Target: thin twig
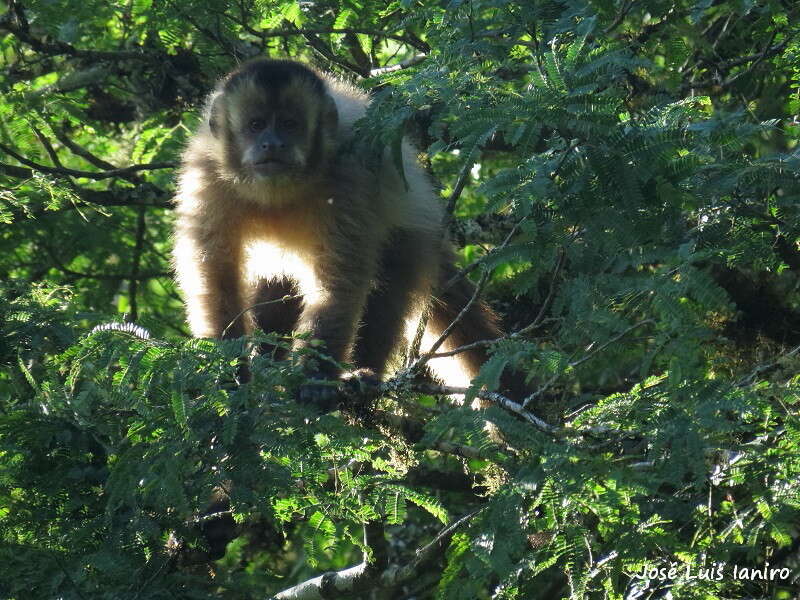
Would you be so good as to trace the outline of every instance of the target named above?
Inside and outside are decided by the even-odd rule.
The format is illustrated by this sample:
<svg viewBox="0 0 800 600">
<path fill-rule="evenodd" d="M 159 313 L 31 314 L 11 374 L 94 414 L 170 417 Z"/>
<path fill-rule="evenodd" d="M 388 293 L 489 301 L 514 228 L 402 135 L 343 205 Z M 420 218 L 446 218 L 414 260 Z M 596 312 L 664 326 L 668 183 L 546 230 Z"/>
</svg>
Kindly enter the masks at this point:
<svg viewBox="0 0 800 600">
<path fill-rule="evenodd" d="M 760 374 L 773 368 L 779 364 L 781 360 L 784 360 L 800 352 L 800 346 L 796 346 L 785 353 L 780 355 L 775 359 L 769 362 L 756 366 L 749 375 L 741 379 L 736 383 L 736 387 L 743 387 L 752 384 L 756 377 Z"/>
<path fill-rule="evenodd" d="M 291 300 L 300 299 L 304 297 L 303 293 L 302 294 L 286 295 L 273 300 L 255 303 L 246 307 L 236 314 L 224 328 L 220 336 L 221 338 L 225 338 L 226 334 L 233 325 L 246 313 L 258 307 L 279 303 L 287 302 Z"/>
<path fill-rule="evenodd" d="M 572 362 L 567 365 L 571 368 L 573 368 L 589 360 L 597 354 L 627 335 L 627 334 L 636 329 L 645 325 L 654 324 L 656 320 L 650 319 L 646 319 L 629 327 L 580 359 Z"/>
<path fill-rule="evenodd" d="M 487 340 L 481 340 L 467 344 L 446 352 L 436 353 L 430 356 L 429 359 L 448 357 L 456 355 L 479 347 L 490 346 L 505 340 L 514 339 L 521 337 L 529 333 L 538 327 L 543 323 L 544 317 L 555 295 L 555 282 L 560 271 L 563 265 L 565 254 L 562 252 L 559 256 L 550 284 L 548 294 L 537 315 L 533 321 L 521 329 L 498 338 Z"/>
<path fill-rule="evenodd" d="M 634 324 L 579 359 L 568 363 L 566 368 L 573 368 L 589 360 L 612 344 L 618 341 L 632 331 L 645 325 L 655 323 L 654 319 L 647 319 Z M 543 394 L 564 374 L 564 370 L 559 370 L 546 382 L 538 389 L 524 400 L 522 405 L 526 407 Z M 589 348 L 594 344 L 592 343 Z"/>
<path fill-rule="evenodd" d="M 490 271 L 486 270 L 482 276 L 472 295 L 466 304 L 441 334 L 437 340 L 433 343 L 428 351 L 418 359 L 414 363 L 410 368 L 411 371 L 416 371 L 429 361 L 439 348 L 448 338 L 473 306 L 478 299 L 490 275 Z"/>
<path fill-rule="evenodd" d="M 474 147 L 466 157 L 463 165 L 447 203 L 441 227 L 443 232 L 447 235 L 453 216 L 453 214 L 457 201 L 464 189 L 474 163 L 473 159 Z M 419 363 L 419 351 L 424 334 L 430 315 L 430 304 L 431 300 L 429 299 L 424 306 L 406 357 L 406 364 L 411 368 Z"/>
<path fill-rule="evenodd" d="M 478 266 L 482 264 L 505 248 L 523 223 L 528 219 L 527 215 L 516 223 L 501 244 L 495 247 L 478 259 L 474 261 L 469 265 L 460 271 L 446 282 L 439 291 L 440 293 L 449 289 Z"/>
</svg>

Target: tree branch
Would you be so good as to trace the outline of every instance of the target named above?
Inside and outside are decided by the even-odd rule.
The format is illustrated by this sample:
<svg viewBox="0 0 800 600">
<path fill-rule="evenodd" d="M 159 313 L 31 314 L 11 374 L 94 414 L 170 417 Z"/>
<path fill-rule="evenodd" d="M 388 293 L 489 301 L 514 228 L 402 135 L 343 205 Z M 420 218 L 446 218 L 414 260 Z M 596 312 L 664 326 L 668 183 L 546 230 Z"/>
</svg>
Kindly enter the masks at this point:
<svg viewBox="0 0 800 600">
<path fill-rule="evenodd" d="M 533 321 L 521 329 L 495 339 L 481 340 L 455 348 L 450 351 L 430 354 L 429 359 L 449 357 L 480 347 L 490 346 L 505 340 L 518 338 L 532 331 L 541 325 L 545 315 L 551 304 L 555 294 L 555 282 L 560 271 L 563 265 L 565 254 L 561 251 L 552 276 L 547 297 Z M 456 282 L 463 275 L 459 274 L 452 278 L 445 287 L 446 288 Z M 496 248 L 483 257 L 490 256 Z M 461 272 L 465 273 L 466 269 Z"/>
<path fill-rule="evenodd" d="M 57 139 L 74 154 L 82 158 L 94 166 L 107 171 L 117 170 L 118 167 L 98 157 L 72 140 L 66 133 L 64 129 L 54 127 L 51 123 L 51 128 Z"/>
<path fill-rule="evenodd" d="M 718 86 L 723 89 L 728 87 L 741 77 L 751 72 L 762 62 L 774 56 L 783 50 L 793 40 L 795 33 L 789 35 L 780 43 L 773 46 L 769 46 L 759 53 L 733 59 L 719 64 L 717 70 L 720 71 L 728 71 L 730 68 L 751 62 L 750 66 L 734 75 L 732 75 L 721 81 L 719 77 L 713 77 L 697 82 L 691 82 L 684 84 L 681 88 L 681 94 L 690 90 Z"/>
<path fill-rule="evenodd" d="M 373 590 L 392 588 L 418 577 L 420 568 L 425 564 L 440 556 L 445 545 L 456 531 L 480 512 L 482 507 L 463 516 L 440 531 L 432 541 L 416 551 L 414 558 L 406 566 L 392 566 L 373 573 L 370 572 L 370 565 L 366 560 L 355 566 L 338 571 L 329 572 L 282 591 L 266 600 L 319 600 L 352 599 L 354 595 Z"/>
<path fill-rule="evenodd" d="M 347 70 L 357 74 L 362 77 L 369 77 L 369 71 L 362 68 L 360 66 L 338 57 L 329 46 L 324 43 L 314 34 L 306 30 L 296 30 L 303 36 L 311 47 L 325 57 L 329 61 L 342 67 Z"/>
<path fill-rule="evenodd" d="M 34 174 L 32 170 L 27 168 L 20 167 L 0 162 L 0 173 L 16 178 L 21 179 L 30 179 Z"/>
<path fill-rule="evenodd" d="M 417 54 L 408 59 L 402 61 L 396 64 L 372 69 L 370 72 L 370 77 L 379 77 L 386 74 L 409 68 L 426 60 L 428 56 L 425 54 Z"/>
<path fill-rule="evenodd" d="M 98 64 L 86 69 L 72 72 L 62 77 L 54 83 L 32 91 L 26 94 L 26 98 L 35 98 L 45 96 L 55 92 L 59 92 L 63 93 L 100 83 L 112 72 L 103 64 Z"/>
<path fill-rule="evenodd" d="M 167 277 L 171 277 L 172 273 L 168 272 L 140 273 L 140 272 L 125 274 L 86 273 L 75 271 L 67 267 L 55 251 L 48 244 L 43 244 L 42 246 L 50 257 L 56 269 L 67 275 L 75 278 L 118 281 L 126 280 L 130 280 L 135 277 L 139 280 Z"/>
<path fill-rule="evenodd" d="M 551 425 L 540 418 L 530 411 L 524 408 L 523 405 L 513 401 L 499 393 L 480 390 L 474 395 L 478 398 L 489 401 L 510 412 L 516 414 L 526 421 L 533 425 L 542 432 L 558 437 L 562 435 L 566 432 L 564 429 Z M 465 395 L 471 391 L 470 388 L 437 385 L 425 383 L 421 383 L 413 386 L 416 391 L 430 394 L 459 395 Z"/>
<path fill-rule="evenodd" d="M 263 39 L 274 37 L 286 37 L 296 35 L 303 35 L 350 34 L 361 34 L 393 40 L 407 44 L 424 53 L 430 52 L 430 46 L 421 40 L 412 37 L 389 33 L 384 31 L 358 28 L 334 28 L 296 29 L 276 29 L 261 31 L 252 28 L 248 28 L 248 32 Z"/>
<path fill-rule="evenodd" d="M 140 278 L 140 274 L 142 254 L 146 229 L 146 213 L 144 207 L 138 207 L 136 234 L 136 239 L 132 258 L 131 271 L 131 275 L 129 281 L 129 304 L 130 308 L 129 321 L 134 322 L 138 319 L 138 302 L 137 297 Z"/>
<path fill-rule="evenodd" d="M 100 180 L 119 177 L 123 178 L 137 172 L 149 170 L 169 169 L 177 167 L 175 163 L 169 162 L 153 163 L 134 165 L 128 167 L 108 170 L 101 172 L 84 171 L 67 168 L 51 167 L 34 162 L 22 156 L 6 145 L 0 143 L 0 150 L 11 156 L 21 163 L 37 171 L 49 174 Z M 7 167 L 2 162 L 0 166 Z"/>
<path fill-rule="evenodd" d="M 608 347 L 623 338 L 629 333 L 642 326 L 655 323 L 654 319 L 645 319 L 627 328 L 618 334 L 592 350 L 578 360 L 571 361 L 567 364 L 567 368 L 573 368 L 578 366 L 589 360 Z M 543 394 L 556 381 L 563 375 L 564 371 L 558 371 L 553 376 L 531 395 L 524 399 L 522 406 L 526 407 L 532 402 Z M 594 345 L 593 341 L 585 350 L 590 350 Z"/>
<path fill-rule="evenodd" d="M 100 61 L 115 61 L 127 59 L 151 59 L 154 57 L 142 51 L 107 51 L 85 50 L 76 48 L 70 44 L 59 41 L 44 41 L 32 35 L 23 7 L 17 0 L 10 0 L 8 4 L 9 10 L 0 17 L 0 30 L 5 30 L 36 51 L 50 56 L 63 55 Z"/>
</svg>

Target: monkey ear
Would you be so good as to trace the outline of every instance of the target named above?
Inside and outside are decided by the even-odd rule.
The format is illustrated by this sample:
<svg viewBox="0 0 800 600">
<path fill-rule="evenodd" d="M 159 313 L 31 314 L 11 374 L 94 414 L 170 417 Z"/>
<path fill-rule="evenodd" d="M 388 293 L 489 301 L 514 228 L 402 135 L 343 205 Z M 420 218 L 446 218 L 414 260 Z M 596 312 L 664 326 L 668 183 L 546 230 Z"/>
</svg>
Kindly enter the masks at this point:
<svg viewBox="0 0 800 600">
<path fill-rule="evenodd" d="M 321 115 L 322 124 L 327 131 L 335 131 L 338 126 L 338 111 L 333 97 L 329 93 L 325 93 Z"/>
<path fill-rule="evenodd" d="M 220 130 L 222 114 L 222 110 L 221 101 L 222 93 L 216 90 L 209 98 L 206 111 L 207 119 L 211 133 L 215 137 L 217 137 Z"/>
</svg>

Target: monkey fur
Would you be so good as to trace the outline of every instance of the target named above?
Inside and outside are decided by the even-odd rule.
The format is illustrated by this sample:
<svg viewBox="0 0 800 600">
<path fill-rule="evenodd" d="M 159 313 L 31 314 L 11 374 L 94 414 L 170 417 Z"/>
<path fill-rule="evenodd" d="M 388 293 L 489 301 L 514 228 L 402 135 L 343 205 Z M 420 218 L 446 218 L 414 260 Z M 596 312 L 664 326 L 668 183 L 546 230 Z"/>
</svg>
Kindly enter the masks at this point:
<svg viewBox="0 0 800 600">
<path fill-rule="evenodd" d="M 379 160 L 353 149 L 353 124 L 364 115 L 370 99 L 364 92 L 295 61 L 259 59 L 245 64 L 223 78 L 208 98 L 202 123 L 183 153 L 176 202 L 174 265 L 186 305 L 191 332 L 196 337 L 235 338 L 253 330 L 306 333 L 324 343 L 325 352 L 337 362 L 351 362 L 382 377 L 391 356 L 436 288 L 443 290 L 431 300 L 427 337 L 435 340 L 467 304 L 475 289 L 463 278 L 446 289 L 439 285 L 453 278 L 452 249 L 444 239 L 443 210 L 409 143 L 402 142 L 403 173 L 385 156 Z M 500 336 L 494 315 L 480 300 L 464 315 L 442 349 Z M 476 375 L 486 356 L 481 348 L 459 353 L 455 378 L 438 358 L 430 366 L 450 384 L 465 385 Z M 313 382 L 341 376 L 335 366 L 326 362 L 308 373 L 311 382 L 300 389 L 301 400 L 324 404 L 329 388 Z M 294 300 L 272 303 L 288 294 Z"/>
</svg>

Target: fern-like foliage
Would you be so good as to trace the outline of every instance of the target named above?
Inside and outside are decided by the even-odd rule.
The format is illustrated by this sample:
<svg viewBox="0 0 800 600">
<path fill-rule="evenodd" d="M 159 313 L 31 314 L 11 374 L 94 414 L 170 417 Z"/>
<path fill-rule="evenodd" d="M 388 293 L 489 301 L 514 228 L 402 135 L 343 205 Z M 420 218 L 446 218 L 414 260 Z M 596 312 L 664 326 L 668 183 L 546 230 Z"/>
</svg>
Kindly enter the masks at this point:
<svg viewBox="0 0 800 600">
<path fill-rule="evenodd" d="M 799 9 L 789 2 L 570 0 L 425 2 L 356 0 L 169 3 L 31 0 L 10 3 L 0 20 L 0 419 L 0 598 L 27 598 L 265 598 L 319 575 L 371 561 L 361 588 L 377 597 L 465 599 L 590 598 L 787 598 L 796 593 L 800 456 L 798 350 L 800 346 Z M 254 55 L 297 57 L 373 90 L 373 104 L 348 143 L 367 145 L 376 160 L 399 160 L 403 136 L 413 138 L 453 211 L 450 227 L 466 277 L 485 278 L 484 296 L 500 316 L 508 336 L 486 343 L 490 356 L 463 400 L 418 393 L 431 388 L 400 377 L 367 404 L 324 416 L 294 401 L 303 379 L 292 338 L 265 333 L 246 340 L 188 340 L 169 264 L 174 166 L 209 88 L 234 65 Z M 223 489 L 239 536 L 210 567 L 190 562 L 206 550 L 204 510 Z M 503 391 L 510 372 L 529 390 L 501 408 L 489 393 Z M 733 568 L 761 569 L 768 563 L 778 570 L 773 578 L 734 577 Z M 251 352 L 261 343 L 289 351 L 286 361 Z M 242 360 L 250 360 L 251 381 L 241 386 L 237 378 Z M 721 564 L 720 579 L 688 576 Z"/>
</svg>

